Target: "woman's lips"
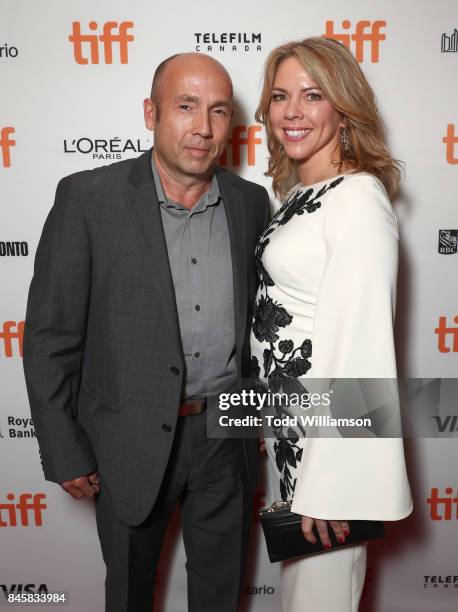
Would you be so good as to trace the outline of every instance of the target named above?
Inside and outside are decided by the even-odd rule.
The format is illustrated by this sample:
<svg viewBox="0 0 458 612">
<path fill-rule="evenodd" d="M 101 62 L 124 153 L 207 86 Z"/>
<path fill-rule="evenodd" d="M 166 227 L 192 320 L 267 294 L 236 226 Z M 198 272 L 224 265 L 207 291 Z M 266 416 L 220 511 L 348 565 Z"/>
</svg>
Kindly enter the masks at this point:
<svg viewBox="0 0 458 612">
<path fill-rule="evenodd" d="M 286 140 L 296 142 L 305 139 L 312 131 L 312 129 L 304 128 L 299 128 L 295 129 L 291 128 L 282 128 L 285 135 Z"/>
</svg>

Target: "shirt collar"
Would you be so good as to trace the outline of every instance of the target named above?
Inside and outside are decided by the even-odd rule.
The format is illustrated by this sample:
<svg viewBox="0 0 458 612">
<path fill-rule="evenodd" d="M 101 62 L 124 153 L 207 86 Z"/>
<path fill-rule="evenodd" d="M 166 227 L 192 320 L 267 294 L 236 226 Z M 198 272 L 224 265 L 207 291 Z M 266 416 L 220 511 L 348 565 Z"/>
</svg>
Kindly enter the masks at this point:
<svg viewBox="0 0 458 612">
<path fill-rule="evenodd" d="M 216 205 L 222 196 L 217 179 L 216 173 L 213 174 L 211 184 L 209 190 L 201 196 L 192 209 L 187 209 L 179 203 L 167 198 L 164 191 L 155 159 L 153 154 L 151 154 L 151 162 L 153 177 L 156 189 L 158 200 L 160 205 L 166 208 L 173 208 L 190 212 L 199 212 L 206 209 L 209 206 Z"/>
</svg>

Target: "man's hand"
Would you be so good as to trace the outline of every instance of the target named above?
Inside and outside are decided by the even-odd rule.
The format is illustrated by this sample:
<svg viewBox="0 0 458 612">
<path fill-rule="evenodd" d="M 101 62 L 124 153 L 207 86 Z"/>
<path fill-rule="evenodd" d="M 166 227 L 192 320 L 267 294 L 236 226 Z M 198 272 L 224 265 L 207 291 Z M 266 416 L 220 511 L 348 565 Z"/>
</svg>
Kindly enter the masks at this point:
<svg viewBox="0 0 458 612">
<path fill-rule="evenodd" d="M 332 544 L 329 536 L 327 522 L 331 525 L 338 541 L 342 543 L 345 542 L 345 536 L 349 535 L 350 531 L 348 521 L 329 521 L 310 518 L 312 517 L 303 516 L 302 521 L 302 531 L 306 540 L 312 543 L 316 543 L 317 541 L 312 529 L 314 521 L 315 523 L 322 543 L 325 548 L 331 548 Z"/>
<path fill-rule="evenodd" d="M 70 481 L 65 481 L 60 483 L 61 487 L 75 499 L 80 499 L 84 497 L 91 497 L 99 493 L 100 488 L 98 472 L 97 471 L 85 476 L 79 477 Z"/>
</svg>

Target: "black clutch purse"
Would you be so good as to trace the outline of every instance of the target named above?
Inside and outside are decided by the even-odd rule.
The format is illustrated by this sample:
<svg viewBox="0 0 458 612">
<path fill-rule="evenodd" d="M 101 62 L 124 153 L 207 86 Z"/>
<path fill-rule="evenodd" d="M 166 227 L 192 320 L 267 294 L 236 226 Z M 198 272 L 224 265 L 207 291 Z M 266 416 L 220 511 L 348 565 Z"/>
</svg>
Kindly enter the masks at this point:
<svg viewBox="0 0 458 612">
<path fill-rule="evenodd" d="M 350 533 L 345 539 L 345 543 L 341 543 L 337 540 L 332 527 L 328 528 L 329 535 L 333 548 L 326 548 L 322 545 L 315 523 L 312 529 L 318 543 L 311 543 L 306 540 L 301 529 L 302 516 L 291 511 L 292 501 L 286 502 L 275 502 L 268 508 L 261 509 L 259 513 L 262 527 L 264 532 L 269 558 L 272 563 L 296 557 L 332 551 L 341 547 L 352 545 L 373 539 L 383 537 L 385 533 L 383 521 L 355 520 L 349 520 Z"/>
</svg>

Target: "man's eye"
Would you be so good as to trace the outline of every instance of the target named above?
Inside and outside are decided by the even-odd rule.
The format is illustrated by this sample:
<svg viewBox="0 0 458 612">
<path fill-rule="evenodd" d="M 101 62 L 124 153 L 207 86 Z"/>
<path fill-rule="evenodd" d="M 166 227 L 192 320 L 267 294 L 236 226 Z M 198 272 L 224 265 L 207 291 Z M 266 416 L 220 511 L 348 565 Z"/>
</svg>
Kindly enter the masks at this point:
<svg viewBox="0 0 458 612">
<path fill-rule="evenodd" d="M 214 109 L 214 112 L 219 115 L 222 116 L 226 116 L 227 113 L 225 109 Z"/>
<path fill-rule="evenodd" d="M 185 104 L 182 104 L 178 107 L 181 109 L 185 110 L 189 110 L 191 107 L 189 105 Z"/>
</svg>

